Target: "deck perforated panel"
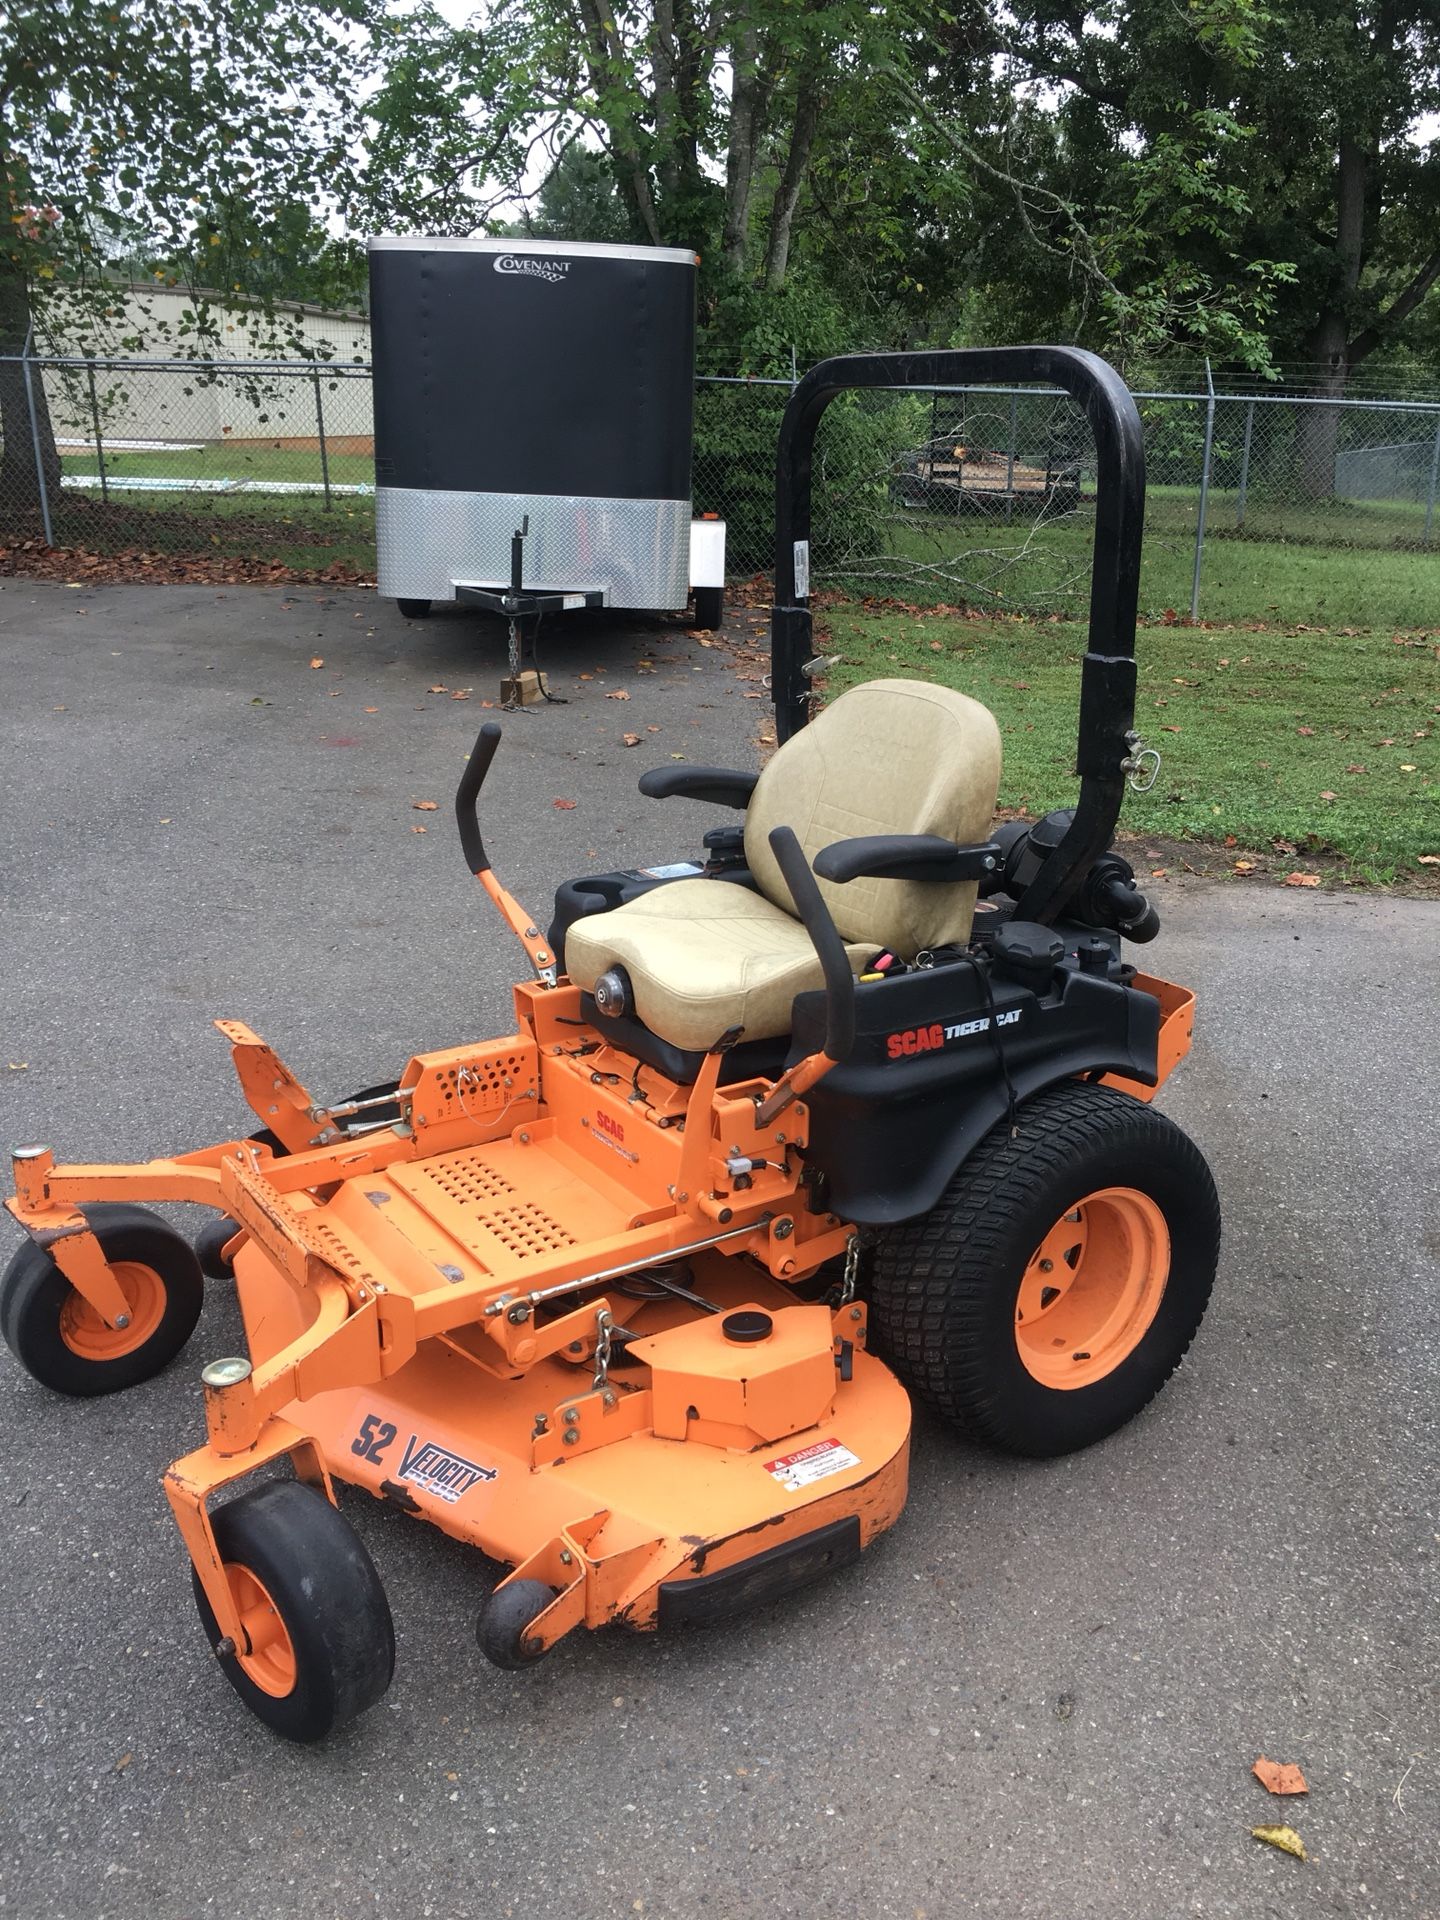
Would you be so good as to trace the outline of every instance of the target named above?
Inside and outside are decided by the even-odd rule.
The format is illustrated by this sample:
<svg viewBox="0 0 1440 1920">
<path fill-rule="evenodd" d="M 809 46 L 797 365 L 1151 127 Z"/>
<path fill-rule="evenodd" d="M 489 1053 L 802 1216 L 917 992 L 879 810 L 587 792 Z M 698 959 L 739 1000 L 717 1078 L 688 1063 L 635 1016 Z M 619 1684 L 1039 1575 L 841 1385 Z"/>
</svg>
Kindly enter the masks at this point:
<svg viewBox="0 0 1440 1920">
<path fill-rule="evenodd" d="M 500 1249 L 513 1260 L 524 1262 L 576 1246 L 576 1236 L 541 1205 L 522 1198 L 515 1183 L 495 1168 L 485 1148 L 447 1153 L 433 1160 L 391 1170 L 391 1180 L 447 1231 L 489 1265 Z"/>
</svg>

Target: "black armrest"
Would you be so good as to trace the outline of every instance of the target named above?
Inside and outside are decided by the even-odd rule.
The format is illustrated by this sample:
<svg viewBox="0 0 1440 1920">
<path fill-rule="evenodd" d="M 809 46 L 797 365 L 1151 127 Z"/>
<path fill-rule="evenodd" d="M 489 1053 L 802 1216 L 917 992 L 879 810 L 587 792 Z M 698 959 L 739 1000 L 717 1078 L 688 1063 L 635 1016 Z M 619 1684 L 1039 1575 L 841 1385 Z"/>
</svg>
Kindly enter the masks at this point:
<svg viewBox="0 0 1440 1920">
<path fill-rule="evenodd" d="M 747 808 L 758 778 L 758 773 L 695 765 L 678 765 L 648 770 L 639 780 L 641 794 L 654 798 L 684 797 L 743 810 Z"/>
<path fill-rule="evenodd" d="M 825 880 L 842 883 L 862 877 L 888 878 L 945 883 L 975 881 L 996 869 L 1000 850 L 994 843 L 962 846 L 936 835 L 878 835 L 844 839 L 822 849 L 812 862 L 815 873 Z"/>
</svg>

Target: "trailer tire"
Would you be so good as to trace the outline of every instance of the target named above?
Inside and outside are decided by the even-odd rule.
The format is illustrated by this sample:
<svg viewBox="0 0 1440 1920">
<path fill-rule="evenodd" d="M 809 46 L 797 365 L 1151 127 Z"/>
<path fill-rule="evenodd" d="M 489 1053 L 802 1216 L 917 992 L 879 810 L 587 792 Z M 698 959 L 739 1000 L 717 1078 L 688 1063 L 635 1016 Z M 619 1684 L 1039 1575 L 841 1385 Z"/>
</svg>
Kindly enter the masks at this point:
<svg viewBox="0 0 1440 1920">
<path fill-rule="evenodd" d="M 429 617 L 432 607 L 432 602 L 429 598 L 421 599 L 399 598 L 396 603 L 399 612 L 406 619 L 417 620 Z"/>
<path fill-rule="evenodd" d="M 717 631 L 722 627 L 724 614 L 724 591 L 722 587 L 696 587 L 694 591 L 695 625 L 698 630 Z"/>
<path fill-rule="evenodd" d="M 1086 1447 L 1114 1432 L 1147 1405 L 1180 1363 L 1205 1313 L 1218 1260 L 1221 1215 L 1213 1179 L 1201 1152 L 1164 1114 L 1115 1089 L 1070 1080 L 1044 1090 L 1020 1108 L 1015 1138 L 1007 1122 L 996 1127 L 963 1165 L 929 1214 L 885 1232 L 875 1243 L 869 1285 L 873 1342 L 919 1399 L 975 1439 L 1015 1454 L 1047 1458 Z M 1037 1238 L 1037 1222 L 1055 1223 Z"/>
<path fill-rule="evenodd" d="M 176 1357 L 192 1335 L 203 1304 L 204 1286 L 200 1264 L 186 1239 L 149 1210 L 125 1203 L 95 1203 L 80 1208 L 130 1303 L 130 1325 L 112 1329 L 87 1304 L 50 1254 L 29 1239 L 15 1252 L 0 1281 L 0 1335 L 32 1377 L 52 1390 L 72 1397 L 91 1397 L 128 1389 L 156 1375 Z"/>
<path fill-rule="evenodd" d="M 200 1620 L 228 1680 L 249 1710 L 274 1732 L 299 1743 L 319 1741 L 380 1700 L 393 1677 L 395 1645 L 391 1612 L 374 1563 L 351 1526 L 320 1491 L 297 1481 L 275 1480 L 240 1495 L 214 1512 L 214 1538 L 238 1603 L 267 1630 L 245 1651 L 221 1652 L 221 1633 L 197 1572 L 191 1573 Z"/>
</svg>

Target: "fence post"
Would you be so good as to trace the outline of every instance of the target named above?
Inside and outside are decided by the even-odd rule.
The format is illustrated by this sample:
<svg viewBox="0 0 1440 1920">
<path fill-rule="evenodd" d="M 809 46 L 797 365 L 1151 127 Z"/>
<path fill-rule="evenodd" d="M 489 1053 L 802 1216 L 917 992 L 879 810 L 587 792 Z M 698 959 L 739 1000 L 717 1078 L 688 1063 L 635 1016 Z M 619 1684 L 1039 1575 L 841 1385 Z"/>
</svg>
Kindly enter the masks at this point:
<svg viewBox="0 0 1440 1920">
<path fill-rule="evenodd" d="M 1246 419 L 1238 493 L 1235 524 L 1238 530 L 1243 524 L 1248 486 L 1248 477 L 1255 413 L 1255 403 L 1252 399 L 1247 407 Z"/>
<path fill-rule="evenodd" d="M 1013 518 L 1014 496 L 1014 473 L 1018 427 L 1018 393 L 1012 392 L 1010 399 L 1007 462 L 1006 505 L 1006 522 L 1010 522 Z"/>
<path fill-rule="evenodd" d="M 41 506 L 42 524 L 47 548 L 55 546 L 48 493 L 42 456 L 38 419 L 32 378 L 31 347 L 33 336 L 33 320 L 29 325 L 22 350 L 22 364 L 38 492 Z"/>
<path fill-rule="evenodd" d="M 1208 355 L 1205 362 L 1207 385 L 1206 417 L 1200 495 L 1197 516 L 1190 616 L 1192 622 L 1198 618 L 1201 574 L 1210 479 L 1215 409 L 1215 396 Z"/>
<path fill-rule="evenodd" d="M 1426 547 L 1430 546 L 1437 494 L 1437 480 L 1440 480 L 1440 418 L 1437 418 L 1436 433 L 1430 469 L 1426 515 L 1423 542 Z"/>
<path fill-rule="evenodd" d="M 327 511 L 331 509 L 332 504 L 321 387 L 321 376 L 318 367 L 313 373 L 316 413 L 325 507 Z"/>
<path fill-rule="evenodd" d="M 104 453 L 97 393 L 94 362 L 91 358 L 87 363 L 87 373 L 97 461 L 103 504 L 108 505 L 108 483 L 105 467 Z"/>
</svg>

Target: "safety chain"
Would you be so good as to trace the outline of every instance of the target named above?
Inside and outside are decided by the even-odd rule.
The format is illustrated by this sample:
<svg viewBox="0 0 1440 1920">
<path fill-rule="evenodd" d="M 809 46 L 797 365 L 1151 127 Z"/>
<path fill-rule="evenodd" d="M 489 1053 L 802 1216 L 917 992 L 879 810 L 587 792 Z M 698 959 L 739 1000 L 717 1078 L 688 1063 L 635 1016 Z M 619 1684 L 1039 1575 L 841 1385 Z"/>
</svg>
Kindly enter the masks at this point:
<svg viewBox="0 0 1440 1920">
<path fill-rule="evenodd" d="M 850 1235 L 845 1252 L 843 1277 L 839 1288 L 831 1291 L 830 1304 L 837 1308 L 849 1305 L 854 1299 L 857 1292 L 860 1260 L 860 1237 L 858 1231 Z"/>
<path fill-rule="evenodd" d="M 511 616 L 508 625 L 508 654 L 510 697 L 504 704 L 504 710 L 511 711 L 522 710 L 519 689 L 520 663 L 520 623 L 516 617 Z"/>
<path fill-rule="evenodd" d="M 603 1306 L 597 1311 L 595 1362 L 592 1390 L 601 1390 L 607 1386 L 612 1344 L 613 1318 L 609 1309 Z"/>
</svg>

